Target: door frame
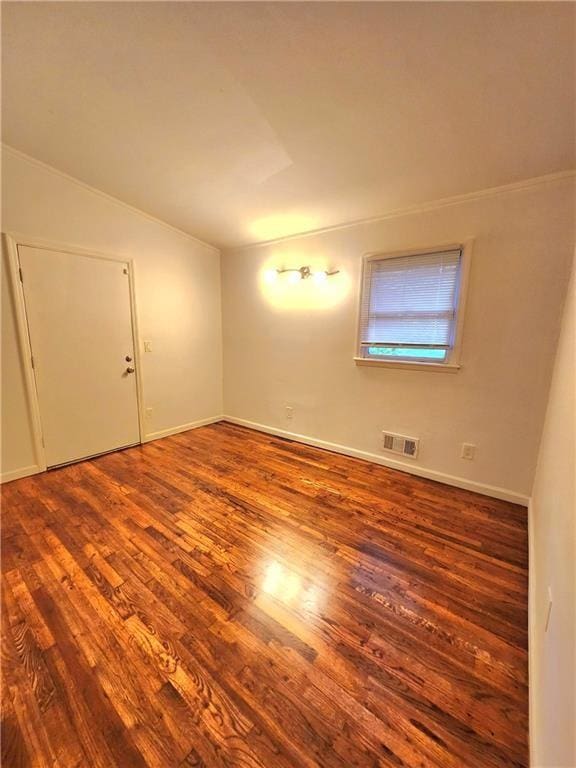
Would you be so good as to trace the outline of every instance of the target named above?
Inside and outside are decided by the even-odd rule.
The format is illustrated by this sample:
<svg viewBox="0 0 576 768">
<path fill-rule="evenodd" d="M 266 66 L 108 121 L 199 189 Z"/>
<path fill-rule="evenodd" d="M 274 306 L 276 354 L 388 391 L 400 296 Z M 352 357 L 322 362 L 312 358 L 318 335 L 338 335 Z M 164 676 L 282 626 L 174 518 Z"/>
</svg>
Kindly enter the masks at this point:
<svg viewBox="0 0 576 768">
<path fill-rule="evenodd" d="M 32 363 L 32 352 L 25 297 L 20 274 L 20 265 L 18 246 L 26 246 L 42 250 L 56 251 L 126 264 L 128 269 L 130 310 L 134 357 L 134 366 L 136 370 L 136 390 L 139 436 L 140 443 L 144 443 L 145 429 L 144 404 L 140 341 L 136 296 L 135 264 L 133 259 L 86 249 L 75 246 L 9 232 L 3 232 L 2 237 L 6 250 L 9 285 L 14 305 L 17 334 L 17 344 L 24 373 L 25 391 L 32 430 L 33 445 L 36 462 L 35 471 L 25 473 L 30 474 L 46 471 L 47 467 L 45 450 L 42 432 L 41 414 L 37 391 L 35 373 Z"/>
</svg>

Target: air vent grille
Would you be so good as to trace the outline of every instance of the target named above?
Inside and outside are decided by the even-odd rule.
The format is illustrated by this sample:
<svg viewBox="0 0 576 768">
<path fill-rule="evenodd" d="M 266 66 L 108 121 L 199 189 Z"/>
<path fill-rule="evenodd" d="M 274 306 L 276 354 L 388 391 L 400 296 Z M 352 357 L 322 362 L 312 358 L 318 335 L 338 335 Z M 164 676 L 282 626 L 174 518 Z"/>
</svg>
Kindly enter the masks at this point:
<svg viewBox="0 0 576 768">
<path fill-rule="evenodd" d="M 397 434 L 395 433 L 383 432 L 383 446 L 384 450 L 403 455 L 413 459 L 417 456 L 419 447 L 419 439 Z"/>
</svg>

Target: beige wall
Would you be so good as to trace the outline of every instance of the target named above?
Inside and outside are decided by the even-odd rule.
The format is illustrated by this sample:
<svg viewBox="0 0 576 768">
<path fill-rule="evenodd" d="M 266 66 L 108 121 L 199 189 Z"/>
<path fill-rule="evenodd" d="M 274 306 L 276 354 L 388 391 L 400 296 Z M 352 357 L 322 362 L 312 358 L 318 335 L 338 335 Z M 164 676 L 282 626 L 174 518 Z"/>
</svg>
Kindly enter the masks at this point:
<svg viewBox="0 0 576 768">
<path fill-rule="evenodd" d="M 225 373 L 225 413 L 239 419 L 349 447 L 381 457 L 381 433 L 383 429 L 422 438 L 419 459 L 409 465 L 440 479 L 458 479 L 482 490 L 505 489 L 512 498 L 526 498 L 530 492 L 573 244 L 573 179 L 563 179 L 499 195 L 484 196 L 455 205 L 344 228 L 263 246 L 223 253 L 223 286 Z M 462 369 L 455 374 L 359 367 L 354 362 L 359 279 L 363 254 L 454 242 L 475 237 L 463 338 Z M 337 267 L 343 272 L 326 283 L 329 295 L 301 283 L 279 296 L 265 282 L 266 270 L 280 266 L 304 265 Z M 477 458 L 471 462 L 460 458 L 461 442 L 477 444 Z M 292 421 L 285 417 L 285 405 L 295 408 Z"/>
<path fill-rule="evenodd" d="M 531 586 L 531 685 L 532 765 L 536 768 L 573 768 L 576 764 L 576 463 L 576 393 L 575 360 L 576 347 L 575 318 L 576 283 L 574 272 L 567 299 L 539 455 L 530 511 L 532 548 L 530 568 Z M 548 607 L 548 588 L 552 594 L 552 608 L 547 632 L 545 628 Z"/>
<path fill-rule="evenodd" d="M 11 151 L 3 153 L 3 191 L 2 230 L 134 259 L 135 267 L 137 307 L 141 339 L 152 340 L 152 352 L 142 355 L 145 406 L 154 408 L 146 427 L 147 437 L 160 436 L 164 431 L 220 415 L 222 411 L 222 373 L 220 260 L 218 251 L 176 231 L 66 177 Z M 20 364 L 17 353 L 13 312 L 6 282 L 2 279 L 2 384 L 3 388 L 2 453 L 2 476 L 35 464 Z"/>
</svg>

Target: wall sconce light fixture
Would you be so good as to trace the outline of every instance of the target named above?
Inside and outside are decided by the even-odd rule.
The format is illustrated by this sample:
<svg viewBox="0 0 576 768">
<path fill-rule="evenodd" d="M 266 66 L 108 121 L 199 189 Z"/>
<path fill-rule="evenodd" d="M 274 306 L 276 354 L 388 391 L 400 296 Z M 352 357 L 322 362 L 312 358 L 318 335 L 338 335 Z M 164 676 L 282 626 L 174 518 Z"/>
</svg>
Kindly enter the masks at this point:
<svg viewBox="0 0 576 768">
<path fill-rule="evenodd" d="M 309 266 L 303 266 L 299 268 L 284 268 L 275 270 L 280 274 L 291 273 L 296 281 L 299 279 L 303 280 L 311 278 L 318 281 L 323 281 L 328 277 L 339 273 L 341 270 L 324 270 L 313 272 Z"/>
</svg>

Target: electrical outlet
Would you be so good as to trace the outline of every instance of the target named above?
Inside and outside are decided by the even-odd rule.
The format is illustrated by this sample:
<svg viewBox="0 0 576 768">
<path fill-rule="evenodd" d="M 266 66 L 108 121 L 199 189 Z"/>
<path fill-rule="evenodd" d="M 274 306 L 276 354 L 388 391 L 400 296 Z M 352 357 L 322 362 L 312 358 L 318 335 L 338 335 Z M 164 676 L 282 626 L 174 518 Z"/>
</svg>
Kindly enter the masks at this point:
<svg viewBox="0 0 576 768">
<path fill-rule="evenodd" d="M 548 598 L 547 611 L 546 613 L 545 630 L 543 631 L 547 632 L 548 630 L 551 616 L 552 606 L 552 591 L 550 585 L 547 591 Z"/>
<path fill-rule="evenodd" d="M 461 458 L 469 460 L 473 460 L 475 456 L 476 445 L 472 444 L 464 443 L 463 442 L 461 450 Z"/>
<path fill-rule="evenodd" d="M 286 419 L 291 420 L 293 419 L 294 413 L 294 408 L 291 406 L 285 406 L 285 411 Z"/>
<path fill-rule="evenodd" d="M 145 418 L 147 419 L 151 419 L 153 412 L 153 408 L 151 407 L 146 407 L 145 410 Z"/>
<path fill-rule="evenodd" d="M 144 348 L 144 352 L 149 353 L 147 352 L 152 352 L 152 342 L 149 340 L 145 340 L 143 343 Z"/>
</svg>

